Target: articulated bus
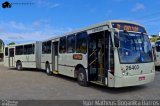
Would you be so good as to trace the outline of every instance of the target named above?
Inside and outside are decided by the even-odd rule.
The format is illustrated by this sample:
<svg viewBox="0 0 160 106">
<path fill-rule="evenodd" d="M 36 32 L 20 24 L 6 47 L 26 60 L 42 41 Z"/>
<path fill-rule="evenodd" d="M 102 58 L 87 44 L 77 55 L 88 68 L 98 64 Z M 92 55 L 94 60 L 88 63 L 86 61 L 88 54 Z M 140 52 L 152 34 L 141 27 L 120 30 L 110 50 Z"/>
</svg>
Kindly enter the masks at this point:
<svg viewBox="0 0 160 106">
<path fill-rule="evenodd" d="M 120 87 L 133 86 L 145 84 L 150 82 L 154 80 L 155 72 L 153 57 L 152 48 L 148 36 L 144 27 L 138 24 L 129 21 L 113 20 L 114 21 L 109 21 L 98 24 L 82 29 L 75 31 L 56 37 L 52 38 L 42 41 L 41 52 L 41 56 L 39 57 L 41 64 L 41 69 L 45 69 L 47 74 L 59 74 L 75 78 L 77 78 L 79 85 L 87 86 L 89 81 L 96 84 L 104 85 L 110 87 L 116 87 L 116 88 Z"/>
<path fill-rule="evenodd" d="M 41 49 L 41 42 L 37 42 L 39 41 L 32 43 L 19 44 L 6 46 L 5 45 L 4 61 L 4 65 L 11 68 L 17 68 L 17 70 L 22 70 L 22 68 L 41 68 L 41 65 L 39 57 L 40 57 Z"/>
</svg>

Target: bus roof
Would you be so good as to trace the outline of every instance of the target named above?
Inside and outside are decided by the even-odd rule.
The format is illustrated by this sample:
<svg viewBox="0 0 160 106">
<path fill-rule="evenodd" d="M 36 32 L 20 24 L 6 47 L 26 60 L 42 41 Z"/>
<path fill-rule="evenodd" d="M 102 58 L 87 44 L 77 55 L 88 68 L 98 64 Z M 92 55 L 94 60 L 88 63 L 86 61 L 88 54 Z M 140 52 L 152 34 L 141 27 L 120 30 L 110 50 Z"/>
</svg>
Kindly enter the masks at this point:
<svg viewBox="0 0 160 106">
<path fill-rule="evenodd" d="M 76 30 L 69 32 L 63 34 L 57 35 L 53 37 L 42 41 L 43 42 L 55 39 L 59 39 L 57 38 L 65 36 L 67 35 L 76 34 L 76 33 L 86 31 L 94 28 L 103 26 L 108 25 L 111 29 L 112 27 L 112 25 L 110 24 L 115 23 L 125 23 L 137 25 L 143 27 L 143 26 L 137 23 L 129 21 L 119 20 L 110 20 L 108 21 L 107 21 L 100 23 L 89 26 L 81 29 Z"/>
<path fill-rule="evenodd" d="M 41 41 L 37 41 L 33 42 L 23 43 L 19 44 L 11 45 L 4 46 L 7 47 L 12 47 L 24 45 L 35 44 L 36 42 L 40 42 Z"/>
</svg>

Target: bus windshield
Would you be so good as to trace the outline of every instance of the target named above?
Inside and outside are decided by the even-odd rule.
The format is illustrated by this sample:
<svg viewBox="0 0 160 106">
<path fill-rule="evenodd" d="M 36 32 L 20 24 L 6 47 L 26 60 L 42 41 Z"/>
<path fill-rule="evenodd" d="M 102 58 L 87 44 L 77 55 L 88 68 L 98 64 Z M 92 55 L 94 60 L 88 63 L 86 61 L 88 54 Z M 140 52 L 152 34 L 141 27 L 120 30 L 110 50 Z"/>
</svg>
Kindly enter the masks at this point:
<svg viewBox="0 0 160 106">
<path fill-rule="evenodd" d="M 140 63 L 151 62 L 153 61 L 152 54 L 151 44 L 150 44 L 148 36 L 144 34 L 133 33 L 125 32 L 121 32 L 119 33 L 120 47 L 118 49 L 120 62 L 125 64 L 130 63 Z"/>
</svg>

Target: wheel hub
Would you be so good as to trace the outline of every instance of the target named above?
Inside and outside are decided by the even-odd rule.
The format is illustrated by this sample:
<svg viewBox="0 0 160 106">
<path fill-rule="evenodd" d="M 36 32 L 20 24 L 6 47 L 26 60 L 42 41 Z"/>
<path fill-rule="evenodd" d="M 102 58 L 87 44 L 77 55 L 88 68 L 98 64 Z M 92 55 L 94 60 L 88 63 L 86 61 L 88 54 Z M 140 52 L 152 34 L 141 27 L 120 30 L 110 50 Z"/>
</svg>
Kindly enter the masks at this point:
<svg viewBox="0 0 160 106">
<path fill-rule="evenodd" d="M 79 77 L 78 75 L 80 81 L 83 81 L 84 79 L 84 74 L 83 73 L 79 73 Z"/>
<path fill-rule="evenodd" d="M 49 73 L 49 68 L 47 67 L 46 71 L 47 69 L 47 73 Z"/>
<path fill-rule="evenodd" d="M 21 66 L 19 65 L 17 67 L 19 70 Z"/>
</svg>

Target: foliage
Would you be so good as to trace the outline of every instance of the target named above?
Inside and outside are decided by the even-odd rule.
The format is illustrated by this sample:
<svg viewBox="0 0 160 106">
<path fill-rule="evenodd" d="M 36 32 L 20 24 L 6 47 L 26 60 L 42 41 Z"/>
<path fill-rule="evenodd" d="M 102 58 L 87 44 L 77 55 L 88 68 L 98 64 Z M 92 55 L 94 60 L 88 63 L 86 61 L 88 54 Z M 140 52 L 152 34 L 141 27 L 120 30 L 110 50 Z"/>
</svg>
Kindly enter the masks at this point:
<svg viewBox="0 0 160 106">
<path fill-rule="evenodd" d="M 159 40 L 160 40 L 160 36 L 156 39 Z"/>
<path fill-rule="evenodd" d="M 12 42 L 7 45 L 15 45 L 15 42 Z"/>
<path fill-rule="evenodd" d="M 150 35 L 153 37 L 151 38 L 150 39 L 151 42 L 156 42 L 154 41 L 160 40 L 160 36 L 154 35 Z"/>
<path fill-rule="evenodd" d="M 149 35 L 152 37 L 157 37 L 159 35 Z"/>
<path fill-rule="evenodd" d="M 151 43 L 152 42 L 155 42 L 157 39 L 157 37 L 154 37 L 150 38 Z"/>
<path fill-rule="evenodd" d="M 0 52 L 3 52 L 4 43 L 0 38 Z"/>
</svg>

